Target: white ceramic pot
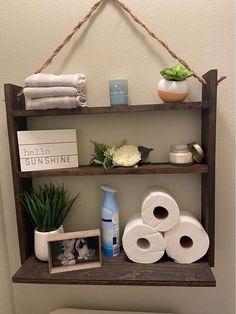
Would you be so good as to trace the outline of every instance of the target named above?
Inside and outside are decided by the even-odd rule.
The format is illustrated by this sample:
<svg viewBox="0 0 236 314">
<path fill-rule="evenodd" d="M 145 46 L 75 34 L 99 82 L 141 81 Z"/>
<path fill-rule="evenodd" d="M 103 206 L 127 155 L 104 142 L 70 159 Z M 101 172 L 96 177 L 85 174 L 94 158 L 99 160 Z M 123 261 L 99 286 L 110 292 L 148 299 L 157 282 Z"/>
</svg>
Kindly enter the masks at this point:
<svg viewBox="0 0 236 314">
<path fill-rule="evenodd" d="M 189 88 L 187 80 L 181 81 L 168 81 L 165 79 L 161 79 L 158 85 L 158 94 L 161 99 L 165 102 L 180 102 L 182 101 L 187 97 Z"/>
<path fill-rule="evenodd" d="M 47 232 L 40 232 L 36 230 L 34 232 L 34 248 L 35 254 L 38 259 L 42 261 L 48 261 L 48 246 L 47 242 L 48 236 L 52 234 L 57 234 L 65 232 L 62 225 L 61 227 L 53 231 Z"/>
</svg>

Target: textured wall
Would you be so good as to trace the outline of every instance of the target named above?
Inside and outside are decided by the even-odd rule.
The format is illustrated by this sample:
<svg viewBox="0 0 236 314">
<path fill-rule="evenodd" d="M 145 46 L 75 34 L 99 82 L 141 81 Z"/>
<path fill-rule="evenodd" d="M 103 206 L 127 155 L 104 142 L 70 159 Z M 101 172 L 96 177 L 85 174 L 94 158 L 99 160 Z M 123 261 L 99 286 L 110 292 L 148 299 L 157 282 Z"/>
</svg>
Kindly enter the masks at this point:
<svg viewBox="0 0 236 314">
<path fill-rule="evenodd" d="M 12 287 L 10 282 L 11 280 L 9 262 L 8 254 L 8 250 L 6 242 L 6 232 L 4 222 L 3 212 L 3 208 L 1 192 L 1 184 L 0 187 L 0 250 L 1 254 L 0 263 L 0 279 L 1 277 L 0 286 L 0 293 L 1 297 L 0 308 L 0 313 L 7 314 L 15 314 L 14 307 L 13 294 Z"/>
<path fill-rule="evenodd" d="M 214 271 L 217 281 L 217 288 L 116 287 L 13 285 L 14 296 L 17 314 L 44 314 L 55 308 L 62 306 L 73 306 L 88 308 L 115 309 L 175 312 L 179 314 L 219 313 L 230 314 L 234 313 L 234 199 L 235 185 L 232 171 L 234 164 L 235 74 L 234 70 L 235 60 L 235 32 L 234 25 L 235 13 L 233 0 L 211 0 L 207 1 L 179 0 L 171 1 L 141 0 L 126 0 L 127 5 L 140 17 L 184 59 L 200 74 L 214 68 L 218 69 L 220 75 L 225 74 L 229 78 L 219 85 L 217 126 L 216 209 L 216 264 Z M 91 106 L 109 105 L 108 80 L 114 78 L 127 78 L 129 82 L 129 99 L 132 104 L 154 103 L 158 100 L 156 94 L 157 83 L 160 78 L 159 72 L 164 66 L 176 65 L 174 60 L 126 16 L 122 15 L 120 11 L 111 1 L 107 0 L 96 15 L 71 42 L 62 52 L 45 72 L 52 73 L 65 73 L 84 72 L 88 77 L 88 99 Z M 86 13 L 94 1 L 88 0 L 14 1 L 0 1 L 1 75 L 1 87 L 5 81 L 22 85 L 25 78 L 37 69 L 57 45 Z M 111 115 L 46 119 L 35 119 L 30 121 L 31 129 L 46 128 L 77 127 L 79 134 L 80 163 L 88 162 L 92 147 L 88 140 L 92 139 L 112 144 L 126 138 L 129 143 L 146 145 L 156 148 L 152 154 L 152 160 L 165 160 L 171 143 L 182 141 L 200 140 L 199 124 L 201 115 L 195 112 L 161 112 L 153 114 Z M 97 227 L 99 223 L 99 211 L 101 199 L 99 184 L 104 183 L 110 184 L 118 188 L 118 198 L 122 209 L 121 216 L 122 229 L 128 216 L 139 209 L 142 195 L 149 184 L 159 184 L 169 189 L 176 196 L 181 208 L 191 210 L 199 216 L 200 202 L 199 176 L 191 175 L 148 176 L 127 176 L 64 178 L 65 183 L 74 191 L 80 191 L 81 195 L 78 205 L 70 214 L 65 224 L 68 230 Z M 3 211 L 10 262 L 11 274 L 19 268 L 19 258 L 15 215 L 4 104 L 3 100 L 0 108 L 1 176 L 3 200 Z M 190 100 L 200 100 L 201 87 L 197 80 L 190 78 L 191 87 Z M 1 99 L 5 98 L 1 88 Z M 54 182 L 62 178 L 53 178 Z"/>
</svg>

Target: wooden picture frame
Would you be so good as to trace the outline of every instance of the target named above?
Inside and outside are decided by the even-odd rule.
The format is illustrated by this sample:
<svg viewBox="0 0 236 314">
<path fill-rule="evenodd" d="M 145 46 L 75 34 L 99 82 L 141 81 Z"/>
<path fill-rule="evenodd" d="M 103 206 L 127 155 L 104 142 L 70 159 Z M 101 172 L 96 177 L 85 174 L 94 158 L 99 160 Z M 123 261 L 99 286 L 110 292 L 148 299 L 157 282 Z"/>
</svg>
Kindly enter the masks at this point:
<svg viewBox="0 0 236 314">
<path fill-rule="evenodd" d="M 102 267 L 101 242 L 101 237 L 99 228 L 94 230 L 80 231 L 76 232 L 64 233 L 53 235 L 48 235 L 48 245 L 49 267 L 49 271 L 51 274 L 56 273 L 86 269 L 91 268 Z"/>
</svg>

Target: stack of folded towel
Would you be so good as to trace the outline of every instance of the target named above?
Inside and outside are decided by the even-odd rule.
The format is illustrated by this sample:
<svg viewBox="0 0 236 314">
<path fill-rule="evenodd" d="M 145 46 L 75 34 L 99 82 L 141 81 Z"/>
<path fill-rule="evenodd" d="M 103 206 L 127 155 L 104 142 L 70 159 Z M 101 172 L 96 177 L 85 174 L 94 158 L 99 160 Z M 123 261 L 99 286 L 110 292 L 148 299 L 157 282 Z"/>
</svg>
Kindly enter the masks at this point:
<svg viewBox="0 0 236 314">
<path fill-rule="evenodd" d="M 30 110 L 47 109 L 59 108 L 62 109 L 68 109 L 87 106 L 86 89 L 86 80 L 85 75 L 80 73 L 74 74 L 57 75 L 49 74 L 37 73 L 39 74 L 34 74 L 25 79 L 25 84 L 24 93 L 25 97 L 26 109 Z"/>
</svg>

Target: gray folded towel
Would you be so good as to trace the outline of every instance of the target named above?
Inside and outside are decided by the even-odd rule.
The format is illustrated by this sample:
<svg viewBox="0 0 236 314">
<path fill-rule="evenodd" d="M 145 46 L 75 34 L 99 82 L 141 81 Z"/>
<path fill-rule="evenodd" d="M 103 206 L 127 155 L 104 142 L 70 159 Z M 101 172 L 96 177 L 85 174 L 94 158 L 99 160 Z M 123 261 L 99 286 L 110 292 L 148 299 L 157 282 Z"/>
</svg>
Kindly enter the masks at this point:
<svg viewBox="0 0 236 314">
<path fill-rule="evenodd" d="M 68 74 L 58 75 L 51 74 L 37 73 L 39 74 L 34 74 L 30 76 L 25 79 L 25 86 L 28 87 L 42 87 L 69 86 L 77 88 L 79 88 L 79 82 L 85 80 L 85 75 L 81 73 L 72 74 Z"/>
<path fill-rule="evenodd" d="M 52 97 L 38 98 L 34 99 L 26 97 L 26 109 L 29 110 L 39 110 L 43 109 L 44 110 L 49 109 L 53 109 L 57 108 L 62 109 L 68 109 L 80 107 L 85 107 L 87 106 L 87 102 L 86 97 L 82 96 L 73 97 L 66 96 L 64 97 Z"/>
<path fill-rule="evenodd" d="M 59 86 L 55 87 L 25 87 L 24 90 L 24 94 L 27 98 L 31 98 L 33 99 L 37 98 L 52 97 L 74 96 L 78 96 L 78 89 L 74 87 L 62 87 Z M 85 90 L 84 93 L 85 95 Z"/>
</svg>

